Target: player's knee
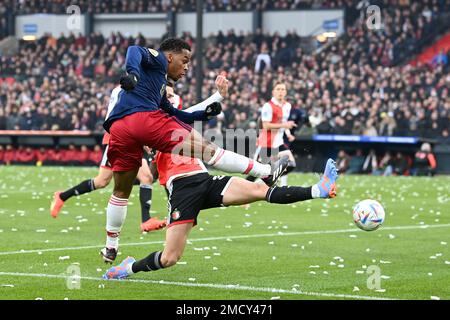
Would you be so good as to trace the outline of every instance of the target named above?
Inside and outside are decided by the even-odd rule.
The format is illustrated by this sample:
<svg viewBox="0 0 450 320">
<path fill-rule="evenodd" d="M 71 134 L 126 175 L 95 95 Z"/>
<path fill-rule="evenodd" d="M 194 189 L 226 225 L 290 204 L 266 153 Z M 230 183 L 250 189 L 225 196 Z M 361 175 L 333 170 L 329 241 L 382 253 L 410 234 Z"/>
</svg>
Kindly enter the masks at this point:
<svg viewBox="0 0 450 320">
<path fill-rule="evenodd" d="M 111 178 L 101 177 L 96 177 L 94 180 L 95 189 L 102 189 L 109 185 Z"/>
<path fill-rule="evenodd" d="M 264 199 L 268 189 L 269 189 L 267 185 L 260 183 L 256 183 L 254 187 L 254 188 L 251 189 L 253 194 L 252 193 L 253 198 L 260 199 Z"/>
<path fill-rule="evenodd" d="M 164 268 L 170 267 L 174 265 L 178 262 L 182 255 L 177 252 L 171 252 L 169 253 L 164 253 L 161 257 L 161 264 L 162 264 Z"/>
<path fill-rule="evenodd" d="M 151 185 L 153 182 L 153 177 L 150 172 L 145 172 L 147 173 L 144 173 L 139 176 L 139 180 L 141 185 Z"/>
</svg>

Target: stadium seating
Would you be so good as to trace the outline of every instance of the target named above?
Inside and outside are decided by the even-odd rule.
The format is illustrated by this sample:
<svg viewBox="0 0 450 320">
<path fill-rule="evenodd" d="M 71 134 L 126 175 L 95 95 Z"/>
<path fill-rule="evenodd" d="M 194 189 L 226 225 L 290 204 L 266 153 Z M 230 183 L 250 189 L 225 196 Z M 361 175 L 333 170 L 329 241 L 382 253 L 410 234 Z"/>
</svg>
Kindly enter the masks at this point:
<svg viewBox="0 0 450 320">
<path fill-rule="evenodd" d="M 263 33 L 259 30 L 254 34 L 236 33 L 232 30 L 207 38 L 203 93 L 204 98 L 214 91 L 214 79 L 219 72 L 226 71 L 231 82 L 230 97 L 224 105 L 223 115 L 209 123 L 208 127 L 220 130 L 227 128 L 256 128 L 260 106 L 271 96 L 271 85 L 274 80 L 286 81 L 289 85 L 289 102 L 307 112 L 309 122 L 298 133 L 321 133 L 439 137 L 448 136 L 450 102 L 448 90 L 450 83 L 449 64 L 412 66 L 399 63 L 403 52 L 419 52 L 415 44 L 434 31 L 434 18 L 438 10 L 449 10 L 445 2 L 425 1 L 407 6 L 403 2 L 384 11 L 384 28 L 379 31 L 366 30 L 365 24 L 358 20 L 346 30 L 345 34 L 315 53 L 306 52 L 300 47 L 301 39 L 294 31 L 284 35 Z M 87 37 L 73 36 L 56 38 L 48 35 L 34 42 L 21 42 L 19 53 L 11 57 L 0 56 L 0 129 L 72 130 L 86 130 L 101 132 L 109 93 L 116 84 L 123 65 L 126 49 L 131 43 L 156 47 L 159 43 L 152 43 L 143 38 L 127 38 L 119 33 L 106 38 L 96 32 Z M 198 102 L 195 93 L 194 64 L 186 77 L 177 84 L 176 92 L 182 96 L 185 107 Z M 270 63 L 255 64 L 264 46 L 267 50 Z M 193 36 L 186 32 L 182 37 L 194 44 Z M 329 1 L 324 5 L 333 6 L 341 2 Z M 84 1 L 87 6 L 94 2 Z"/>
</svg>

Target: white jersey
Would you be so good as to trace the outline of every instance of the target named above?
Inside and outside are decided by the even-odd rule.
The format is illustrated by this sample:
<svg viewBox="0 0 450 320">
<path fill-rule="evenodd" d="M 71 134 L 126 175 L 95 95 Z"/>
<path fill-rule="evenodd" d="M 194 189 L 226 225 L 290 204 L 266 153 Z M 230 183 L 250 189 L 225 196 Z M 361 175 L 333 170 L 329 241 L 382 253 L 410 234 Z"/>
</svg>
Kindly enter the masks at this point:
<svg viewBox="0 0 450 320">
<path fill-rule="evenodd" d="M 261 110 L 261 122 L 280 123 L 286 123 L 289 118 L 291 109 L 291 105 L 288 101 L 281 105 L 274 97 L 270 101 L 264 104 Z M 280 129 L 266 130 L 261 130 L 260 137 L 258 145 L 262 147 L 269 148 L 277 148 L 284 144 L 283 136 L 285 132 L 286 128 L 278 128 Z"/>
<path fill-rule="evenodd" d="M 107 119 L 114 108 L 118 100 L 119 96 L 119 94 L 122 90 L 120 86 L 114 88 L 111 94 L 110 99 L 108 106 L 107 114 L 105 118 L 105 120 Z"/>
</svg>

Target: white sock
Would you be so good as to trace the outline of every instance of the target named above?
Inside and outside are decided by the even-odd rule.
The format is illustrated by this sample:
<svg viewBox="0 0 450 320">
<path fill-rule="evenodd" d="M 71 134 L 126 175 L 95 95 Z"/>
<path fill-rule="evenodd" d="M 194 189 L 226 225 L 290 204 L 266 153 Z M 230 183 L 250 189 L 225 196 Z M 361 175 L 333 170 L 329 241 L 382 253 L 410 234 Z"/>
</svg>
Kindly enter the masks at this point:
<svg viewBox="0 0 450 320">
<path fill-rule="evenodd" d="M 132 272 L 132 267 L 134 263 L 132 264 L 128 264 L 127 267 L 127 273 L 130 275 L 134 274 L 133 270 Z"/>
<path fill-rule="evenodd" d="M 283 175 L 282 177 L 281 175 L 280 181 L 280 185 L 281 187 L 288 186 L 288 177 L 287 175 Z"/>
<path fill-rule="evenodd" d="M 123 199 L 116 197 L 112 195 L 108 204 L 107 211 L 107 219 L 106 228 L 107 234 L 106 247 L 118 249 L 119 237 L 121 229 L 126 217 L 127 209 L 128 199 Z"/>
<path fill-rule="evenodd" d="M 268 164 L 262 164 L 256 161 L 250 159 L 246 157 L 230 151 L 225 150 L 218 147 L 214 155 L 208 163 L 208 164 L 219 170 L 226 172 L 233 173 L 237 173 L 248 174 L 255 177 L 265 177 L 271 175 L 271 166 Z"/>
<path fill-rule="evenodd" d="M 320 198 L 320 190 L 317 184 L 311 187 L 311 194 L 312 198 Z"/>
</svg>

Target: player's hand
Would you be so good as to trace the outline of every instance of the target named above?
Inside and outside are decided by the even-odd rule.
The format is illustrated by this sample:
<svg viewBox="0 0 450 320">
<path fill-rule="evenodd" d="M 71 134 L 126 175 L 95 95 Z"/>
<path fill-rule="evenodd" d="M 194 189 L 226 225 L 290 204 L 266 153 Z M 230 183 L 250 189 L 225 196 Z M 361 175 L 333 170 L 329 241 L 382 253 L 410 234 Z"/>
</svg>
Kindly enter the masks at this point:
<svg viewBox="0 0 450 320">
<path fill-rule="evenodd" d="M 213 103 L 207 106 L 204 112 L 205 112 L 205 117 L 206 115 L 207 119 L 210 119 L 220 114 L 222 110 L 222 108 L 221 103 L 217 102 L 213 102 Z"/>
<path fill-rule="evenodd" d="M 226 97 L 228 96 L 228 84 L 229 82 L 224 75 L 220 75 L 216 77 L 215 83 L 217 88 L 221 96 L 225 98 Z"/>
<path fill-rule="evenodd" d="M 297 126 L 294 121 L 287 121 L 284 126 L 284 128 L 289 129 L 293 129 L 291 128 L 297 127 Z"/>
<path fill-rule="evenodd" d="M 137 84 L 138 80 L 137 76 L 133 74 L 127 74 L 123 76 L 122 76 L 120 80 L 120 82 L 121 88 L 127 91 L 134 89 Z"/>
</svg>

